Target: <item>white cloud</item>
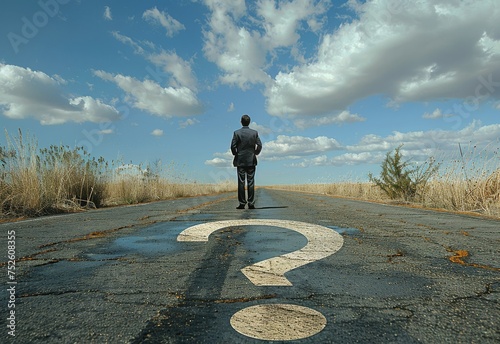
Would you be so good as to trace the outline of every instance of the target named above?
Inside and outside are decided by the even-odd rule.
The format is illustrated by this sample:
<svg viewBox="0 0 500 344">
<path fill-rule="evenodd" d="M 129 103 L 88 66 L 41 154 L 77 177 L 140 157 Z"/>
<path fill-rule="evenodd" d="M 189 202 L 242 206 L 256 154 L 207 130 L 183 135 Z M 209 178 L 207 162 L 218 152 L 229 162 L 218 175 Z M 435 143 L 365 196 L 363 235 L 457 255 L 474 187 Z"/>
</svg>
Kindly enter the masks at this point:
<svg viewBox="0 0 500 344">
<path fill-rule="evenodd" d="M 189 126 L 195 125 L 195 124 L 199 123 L 199 120 L 195 119 L 192 119 L 190 118 L 184 121 L 179 122 L 180 129 L 181 128 L 185 128 Z"/>
<path fill-rule="evenodd" d="M 238 85 L 241 88 L 245 89 L 251 84 L 264 83 L 269 81 L 269 77 L 262 69 L 266 61 L 266 51 L 260 43 L 261 39 L 259 32 L 251 32 L 244 28 L 239 28 L 233 23 L 231 15 L 226 13 L 220 13 L 217 15 L 214 14 L 211 21 L 212 31 L 204 33 L 205 41 L 204 52 L 208 60 L 215 63 L 225 74 L 220 78 L 223 83 Z"/>
<path fill-rule="evenodd" d="M 103 71 L 95 71 L 94 74 L 104 80 L 111 81 L 127 93 L 128 99 L 134 107 L 158 116 L 167 118 L 189 116 L 200 114 L 203 110 L 203 106 L 196 97 L 195 93 L 187 87 L 163 87 L 151 80 L 147 80 L 141 81 L 129 76 L 125 76 L 118 74 L 114 75 Z"/>
<path fill-rule="evenodd" d="M 497 141 L 500 136 L 500 124 L 496 124 L 484 126 L 478 121 L 473 121 L 466 127 L 458 131 L 434 130 L 408 132 L 404 133 L 396 131 L 391 135 L 384 137 L 373 135 L 368 135 L 364 137 L 355 145 L 346 147 L 347 150 L 353 152 L 388 152 L 403 144 L 402 153 L 407 156 L 417 159 L 424 159 L 441 154 L 448 155 L 448 153 L 457 151 L 459 144 L 466 144 L 470 143 L 477 146 L 486 146 L 492 142 Z"/>
<path fill-rule="evenodd" d="M 276 5 L 274 0 L 261 0 L 256 2 L 256 14 L 253 18 L 250 9 L 246 9 L 245 0 L 234 1 L 204 0 L 205 4 L 212 11 L 208 23 L 209 29 L 204 32 L 204 52 L 206 57 L 217 65 L 224 73 L 220 80 L 224 83 L 235 85 L 245 89 L 251 84 L 269 83 L 271 79 L 266 70 L 269 63 L 267 57 L 277 53 L 278 49 L 286 48 L 290 50 L 285 53 L 293 53 L 297 55 L 297 46 L 300 36 L 298 32 L 303 29 L 301 22 L 307 22 L 310 30 L 316 31 L 321 25 L 322 17 L 328 8 L 330 1 L 320 0 L 308 0 L 284 2 Z M 256 24 L 249 27 L 248 23 Z"/>
<path fill-rule="evenodd" d="M 454 2 L 442 1 L 397 2 L 398 6 L 391 0 L 362 2 L 349 1 L 358 18 L 323 36 L 316 56 L 311 61 L 294 67 L 290 71 L 278 73 L 266 91 L 268 113 L 277 116 L 298 116 L 335 117 L 339 111 L 343 111 L 359 100 L 374 95 L 387 95 L 395 104 L 410 101 L 431 101 L 437 99 L 475 97 L 479 98 L 500 96 L 499 82 L 500 78 L 500 30 L 497 23 L 500 19 L 500 8 L 496 0 Z"/>
<path fill-rule="evenodd" d="M 134 49 L 134 53 L 142 56 L 159 68 L 155 70 L 151 68 L 146 68 L 149 74 L 149 76 L 159 83 L 166 84 L 175 87 L 187 87 L 194 91 L 197 91 L 197 80 L 192 69 L 192 62 L 184 60 L 173 51 L 166 51 L 160 48 L 160 52 L 154 53 L 149 51 L 157 49 L 153 43 L 146 41 L 138 42 L 127 36 L 123 35 L 118 32 L 112 32 L 113 37 L 122 43 L 130 46 Z"/>
<path fill-rule="evenodd" d="M 356 114 L 352 114 L 348 111 L 343 111 L 338 114 L 329 116 L 313 117 L 296 116 L 293 120 L 296 127 L 300 129 L 304 129 L 309 127 L 322 126 L 332 124 L 339 124 L 359 122 L 364 122 L 366 119 Z"/>
<path fill-rule="evenodd" d="M 134 41 L 134 40 L 127 36 L 121 34 L 117 31 L 116 31 L 111 32 L 111 33 L 115 39 L 119 41 L 124 44 L 127 44 L 133 47 L 136 54 L 145 54 L 145 51 L 140 44 Z"/>
<path fill-rule="evenodd" d="M 334 165 L 338 166 L 347 165 L 371 164 L 380 162 L 386 155 L 381 152 L 377 153 L 367 152 L 363 152 L 361 153 L 345 153 L 339 156 L 333 157 L 330 162 L 330 165 Z"/>
<path fill-rule="evenodd" d="M 431 113 L 424 113 L 424 116 L 423 114 L 422 118 L 427 119 L 437 119 L 448 118 L 453 116 L 453 114 L 451 114 L 443 113 L 441 109 L 437 108 Z"/>
<path fill-rule="evenodd" d="M 113 20 L 111 10 L 109 6 L 105 6 L 105 10 L 104 11 L 103 16 L 105 20 L 109 20 L 109 21 Z"/>
<path fill-rule="evenodd" d="M 325 155 L 320 156 L 310 159 L 305 159 L 301 162 L 292 164 L 291 166 L 298 167 L 321 166 L 337 166 L 369 164 L 378 163 L 383 160 L 386 154 L 367 152 L 361 153 L 345 153 L 341 155 L 329 158 Z"/>
<path fill-rule="evenodd" d="M 214 156 L 216 156 L 212 159 L 204 161 L 206 165 L 208 165 L 216 167 L 232 167 L 232 164 L 233 156 L 229 148 L 226 152 L 222 153 L 215 153 Z"/>
<path fill-rule="evenodd" d="M 272 134 L 273 132 L 273 130 L 271 128 L 258 124 L 255 122 L 251 122 L 249 126 L 250 128 L 255 130 L 258 131 L 260 137 Z"/>
<path fill-rule="evenodd" d="M 275 0 L 261 0 L 257 2 L 257 14 L 263 18 L 263 24 L 265 31 L 265 35 L 263 39 L 267 44 L 270 50 L 280 47 L 287 47 L 295 45 L 300 39 L 299 31 L 302 21 L 306 20 L 313 32 L 321 29 L 321 23 L 316 18 L 325 13 L 331 4 L 327 1 L 295 1 L 283 2 L 276 4 Z"/>
<path fill-rule="evenodd" d="M 102 129 L 104 130 L 100 130 L 99 133 L 99 134 L 106 135 L 113 134 L 114 132 L 114 130 L 112 129 Z"/>
<path fill-rule="evenodd" d="M 151 135 L 159 137 L 164 135 L 164 131 L 161 129 L 154 129 L 151 133 Z"/>
<path fill-rule="evenodd" d="M 269 160 L 290 159 L 295 159 L 307 155 L 312 155 L 324 152 L 342 149 L 342 147 L 335 139 L 322 136 L 311 138 L 300 136 L 290 136 L 280 135 L 274 140 L 263 144 L 262 157 Z"/>
<path fill-rule="evenodd" d="M 214 159 L 206 160 L 205 163 L 207 165 L 217 167 L 225 167 L 232 166 L 231 164 L 231 160 L 227 159 L 219 158 L 212 158 Z"/>
<path fill-rule="evenodd" d="M 337 166 L 371 164 L 380 164 L 388 153 L 403 144 L 401 151 L 404 157 L 415 162 L 422 162 L 432 157 L 437 159 L 448 160 L 458 156 L 459 144 L 463 147 L 470 146 L 486 155 L 492 159 L 497 159 L 495 148 L 500 138 L 500 124 L 483 125 L 478 121 L 474 121 L 460 131 L 435 130 L 406 132 L 394 132 L 390 135 L 384 137 L 372 134 L 364 136 L 358 143 L 348 146 L 343 146 L 334 139 L 325 137 L 310 138 L 299 136 L 286 136 L 280 135 L 276 140 L 264 143 L 261 158 L 266 161 L 290 160 L 295 161 L 289 165 L 295 167 L 322 166 Z M 215 166 L 226 167 L 231 163 L 232 157 L 230 150 L 223 153 L 214 153 L 214 159 L 206 161 L 206 164 Z"/>
<path fill-rule="evenodd" d="M 233 112 L 235 109 L 234 103 L 232 102 L 231 102 L 228 107 L 227 112 Z"/>
<path fill-rule="evenodd" d="M 166 29 L 166 34 L 168 37 L 172 37 L 178 32 L 185 29 L 184 25 L 169 15 L 169 14 L 162 11 L 161 12 L 155 7 L 148 10 L 143 13 L 143 19 L 151 23 L 160 25 Z"/>
<path fill-rule="evenodd" d="M 100 100 L 87 96 L 68 96 L 60 86 L 65 83 L 61 77 L 51 77 L 42 72 L 12 65 L 0 64 L 0 109 L 5 116 L 15 119 L 33 118 L 46 125 L 60 124 L 68 122 L 105 122 L 118 120 L 120 116 L 117 110 L 112 106 L 105 104 Z"/>
<path fill-rule="evenodd" d="M 162 68 L 163 71 L 173 76 L 171 81 L 170 79 L 170 85 L 176 87 L 180 87 L 184 86 L 196 91 L 197 87 L 197 82 L 191 67 L 191 63 L 188 62 L 179 57 L 175 52 L 162 51 L 161 53 L 156 54 L 152 54 L 147 57 L 149 61 Z"/>
</svg>

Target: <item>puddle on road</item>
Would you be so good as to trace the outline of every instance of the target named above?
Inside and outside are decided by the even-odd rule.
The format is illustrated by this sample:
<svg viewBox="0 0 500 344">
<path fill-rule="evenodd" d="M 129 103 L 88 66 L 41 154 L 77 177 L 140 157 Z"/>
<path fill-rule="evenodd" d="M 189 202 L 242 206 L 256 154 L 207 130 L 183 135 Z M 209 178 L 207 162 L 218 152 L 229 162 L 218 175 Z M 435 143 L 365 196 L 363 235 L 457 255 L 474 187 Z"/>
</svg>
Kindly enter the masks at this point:
<svg viewBox="0 0 500 344">
<path fill-rule="evenodd" d="M 342 234 L 351 235 L 359 234 L 361 232 L 359 229 L 355 228 L 346 228 L 334 226 L 324 226 L 331 229 L 332 229 L 338 233 L 342 235 Z"/>
<path fill-rule="evenodd" d="M 92 253 L 87 253 L 87 258 L 93 260 L 110 260 L 119 258 L 131 254 L 137 254 L 149 257 L 163 255 L 183 248 L 176 240 L 179 233 L 189 227 L 199 224 L 201 222 L 174 221 L 169 222 L 164 222 L 160 223 L 140 229 L 132 236 L 121 237 L 117 239 L 108 246 Z"/>
</svg>

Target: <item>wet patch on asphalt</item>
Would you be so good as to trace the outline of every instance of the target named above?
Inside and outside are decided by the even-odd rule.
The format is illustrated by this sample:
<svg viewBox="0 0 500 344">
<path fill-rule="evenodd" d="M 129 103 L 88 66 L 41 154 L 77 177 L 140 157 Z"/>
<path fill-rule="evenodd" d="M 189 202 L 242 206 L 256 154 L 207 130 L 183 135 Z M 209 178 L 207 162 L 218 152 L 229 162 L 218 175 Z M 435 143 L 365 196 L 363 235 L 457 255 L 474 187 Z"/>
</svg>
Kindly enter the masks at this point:
<svg viewBox="0 0 500 344">
<path fill-rule="evenodd" d="M 177 235 L 185 229 L 189 227 L 201 223 L 190 221 L 171 221 L 153 224 L 155 225 L 142 228 L 132 235 L 118 238 L 109 245 L 85 254 L 86 258 L 92 260 L 104 260 L 115 259 L 129 255 L 138 255 L 150 258 L 172 253 L 186 248 L 176 241 Z"/>
</svg>

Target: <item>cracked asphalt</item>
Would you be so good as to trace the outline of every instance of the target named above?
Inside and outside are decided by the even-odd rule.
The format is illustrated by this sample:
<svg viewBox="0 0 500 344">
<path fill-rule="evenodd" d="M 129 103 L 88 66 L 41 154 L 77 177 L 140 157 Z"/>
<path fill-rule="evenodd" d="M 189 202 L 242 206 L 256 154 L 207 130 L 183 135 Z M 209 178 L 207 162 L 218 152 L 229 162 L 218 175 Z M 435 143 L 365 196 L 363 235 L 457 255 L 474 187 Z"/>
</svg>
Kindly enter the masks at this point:
<svg viewBox="0 0 500 344">
<path fill-rule="evenodd" d="M 230 324 L 230 318 L 237 312 L 250 306 L 281 303 L 309 307 L 321 313 L 328 320 L 325 328 L 315 335 L 288 343 L 500 343 L 500 221 L 481 217 L 341 199 L 320 195 L 258 188 L 256 210 L 236 210 L 236 194 L 227 194 L 174 200 L 134 206 L 111 208 L 0 224 L 1 238 L 3 287 L 0 296 L 2 342 L 31 343 L 262 343 L 267 341 L 250 338 L 235 331 Z M 212 234 L 208 242 L 177 242 L 176 236 L 187 228 L 201 223 L 236 219 L 279 219 L 306 222 L 328 227 L 343 234 L 343 247 L 333 255 L 288 272 L 286 276 L 293 286 L 255 286 L 241 273 L 241 269 L 258 261 L 300 249 L 308 242 L 304 236 L 286 228 L 263 226 L 227 227 Z M 9 299 L 7 268 L 7 237 L 13 230 L 15 234 L 16 258 L 15 337 L 8 334 Z"/>
</svg>

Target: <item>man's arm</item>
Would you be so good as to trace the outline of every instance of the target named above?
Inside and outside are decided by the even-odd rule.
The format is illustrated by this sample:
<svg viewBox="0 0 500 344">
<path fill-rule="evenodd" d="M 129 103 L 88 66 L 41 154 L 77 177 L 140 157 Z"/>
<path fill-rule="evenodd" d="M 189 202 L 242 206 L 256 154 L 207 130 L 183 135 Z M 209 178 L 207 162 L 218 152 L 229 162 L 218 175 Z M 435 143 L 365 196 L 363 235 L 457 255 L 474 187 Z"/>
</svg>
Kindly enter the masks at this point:
<svg viewBox="0 0 500 344">
<path fill-rule="evenodd" d="M 236 155 L 238 151 L 237 150 L 238 141 L 236 133 L 233 133 L 233 138 L 231 144 L 231 151 L 233 155 Z"/>
<path fill-rule="evenodd" d="M 262 148 L 262 144 L 260 139 L 258 135 L 258 134 L 257 132 L 256 141 L 255 155 L 257 155 L 261 152 Z"/>
</svg>

